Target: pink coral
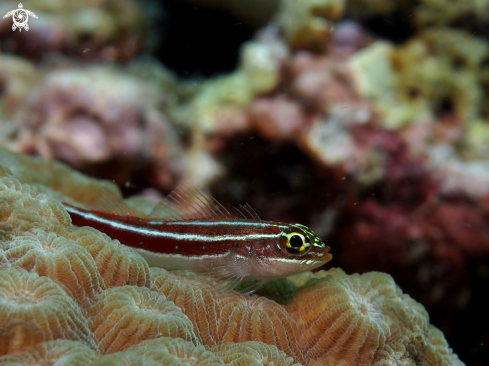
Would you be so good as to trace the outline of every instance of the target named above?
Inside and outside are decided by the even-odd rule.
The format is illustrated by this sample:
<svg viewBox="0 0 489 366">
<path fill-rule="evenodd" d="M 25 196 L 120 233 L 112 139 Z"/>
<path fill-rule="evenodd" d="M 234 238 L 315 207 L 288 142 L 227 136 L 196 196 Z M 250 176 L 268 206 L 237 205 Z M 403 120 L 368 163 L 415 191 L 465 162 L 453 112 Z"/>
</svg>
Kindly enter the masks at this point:
<svg viewBox="0 0 489 366">
<path fill-rule="evenodd" d="M 148 168 L 147 174 L 157 174 L 158 178 L 157 185 L 164 187 L 170 186 L 179 179 L 182 161 L 179 156 L 180 148 L 176 135 L 160 108 L 165 102 L 154 87 L 138 78 L 132 77 L 117 69 L 91 67 L 83 70 L 71 69 L 53 71 L 47 74 L 21 128 L 19 149 L 23 151 L 34 151 L 45 158 L 62 160 L 80 168 L 107 165 L 107 176 L 117 180 L 121 185 L 134 175 L 134 168 L 128 170 L 127 167 L 144 167 Z"/>
</svg>

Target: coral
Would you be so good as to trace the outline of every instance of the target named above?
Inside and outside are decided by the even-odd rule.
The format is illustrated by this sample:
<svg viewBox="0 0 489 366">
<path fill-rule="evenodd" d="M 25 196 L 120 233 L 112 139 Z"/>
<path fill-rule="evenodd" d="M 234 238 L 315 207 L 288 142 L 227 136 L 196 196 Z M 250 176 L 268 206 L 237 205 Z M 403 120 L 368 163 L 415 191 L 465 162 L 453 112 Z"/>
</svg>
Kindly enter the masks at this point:
<svg viewBox="0 0 489 366">
<path fill-rule="evenodd" d="M 61 227 L 56 227 L 54 230 L 60 235 L 76 242 L 88 251 L 92 257 L 99 273 L 101 274 L 103 282 L 106 288 L 117 287 L 126 285 L 143 286 L 149 286 L 150 282 L 150 271 L 147 262 L 138 254 L 130 248 L 123 245 L 118 240 L 111 240 L 108 236 L 88 227 L 78 228 L 77 229 Z"/>
<path fill-rule="evenodd" d="M 234 73 L 207 81 L 201 88 L 185 105 L 176 107 L 175 116 L 180 123 L 206 133 L 212 133 L 229 134 L 248 129 L 247 119 L 243 109 L 257 96 L 271 91 L 277 87 L 280 81 L 280 73 L 282 65 L 288 53 L 287 47 L 274 37 L 263 36 L 260 40 L 249 42 L 243 45 L 240 52 L 240 66 Z"/>
<path fill-rule="evenodd" d="M 432 355 L 426 351 L 433 336 L 428 327 L 428 315 L 422 306 L 403 293 L 395 284 L 392 278 L 386 274 L 373 272 L 360 275 L 346 275 L 337 271 L 331 273 L 323 272 L 318 276 L 323 278 L 313 280 L 297 291 L 286 308 L 296 323 L 301 337 L 299 343 L 300 347 L 305 350 L 305 357 L 311 359 L 331 359 L 349 364 L 383 364 L 393 355 L 400 363 L 428 362 Z M 446 359 L 451 357 L 456 360 L 446 344 L 440 344 L 441 348 L 436 356 L 443 354 Z M 317 303 L 317 307 L 306 306 Z"/>
<path fill-rule="evenodd" d="M 9 162 L 16 175 L 37 186 L 22 185 L 3 168 L 0 175 L 0 198 L 6 203 L 0 212 L 0 224 L 5 232 L 0 239 L 3 259 L 29 270 L 35 270 L 42 274 L 52 276 L 53 280 L 73 294 L 80 301 L 91 299 L 104 288 L 127 285 L 149 286 L 149 267 L 142 257 L 131 249 L 122 245 L 117 241 L 111 240 L 108 236 L 90 228 L 75 228 L 70 225 L 70 219 L 60 202 L 39 193 L 39 189 L 50 195 L 55 188 L 62 191 L 52 195 L 64 201 L 77 203 L 79 201 L 88 203 L 96 197 L 98 189 L 116 189 L 108 183 L 86 178 L 79 173 L 75 173 L 59 163 L 49 163 L 40 159 L 23 157 L 0 150 L 0 162 Z M 37 174 L 35 169 L 53 172 L 53 176 L 64 177 L 61 179 L 47 178 L 48 174 Z"/>
<path fill-rule="evenodd" d="M 120 192 L 116 185 L 111 182 L 93 179 L 70 169 L 66 165 L 55 162 L 50 162 L 44 159 L 17 154 L 4 149 L 0 149 L 0 164 L 9 169 L 17 178 L 34 187 L 40 192 L 45 193 L 61 201 L 82 206 L 85 205 L 90 206 L 95 200 L 98 194 L 101 189 L 109 190 L 116 195 L 120 197 Z M 67 223 L 66 218 L 62 223 Z"/>
<path fill-rule="evenodd" d="M 210 285 L 199 285 L 199 281 L 190 279 L 185 280 L 162 269 L 156 268 L 151 268 L 151 289 L 156 292 L 163 295 L 177 306 L 181 308 L 183 313 L 189 318 L 194 325 L 194 331 L 201 343 L 212 345 L 218 343 L 217 316 L 218 308 L 216 302 L 216 294 Z M 201 307 L 205 304 L 206 308 L 205 312 L 200 311 Z"/>
<path fill-rule="evenodd" d="M 113 353 L 124 349 L 143 340 L 161 337 L 173 337 L 188 340 L 194 340 L 193 325 L 177 306 L 163 296 L 143 287 L 124 286 L 106 290 L 88 309 L 88 317 L 93 332 L 97 340 L 99 349 L 104 353 Z"/>
<path fill-rule="evenodd" d="M 284 97 L 279 97 L 272 99 L 258 99 L 252 102 L 249 108 L 249 117 L 252 122 L 252 126 L 263 136 L 272 140 L 277 139 L 290 138 L 297 135 L 306 125 L 306 117 L 297 104 L 288 98 Z"/>
<path fill-rule="evenodd" d="M 482 86 L 477 77 L 481 72 L 481 64 L 488 56 L 489 48 L 483 40 L 461 30 L 433 29 L 421 33 L 398 48 L 384 41 L 378 41 L 369 47 L 354 54 L 349 62 L 354 74 L 361 95 L 371 101 L 382 118 L 378 121 L 388 128 L 399 128 L 407 124 L 423 120 L 436 118 L 443 103 L 450 103 L 447 112 L 452 112 L 457 120 L 468 124 L 480 117 L 483 94 Z"/>
<path fill-rule="evenodd" d="M 131 352 L 120 352 L 111 354 L 102 357 L 93 362 L 90 366 L 110 366 L 114 365 L 127 366 L 161 366 L 161 364 L 151 359 L 141 356 L 135 354 Z"/>
<path fill-rule="evenodd" d="M 29 22 L 30 32 L 13 33 L 11 29 L 12 23 L 11 17 L 0 21 L 0 33 L 2 37 L 2 48 L 32 58 L 40 58 L 50 52 L 59 52 L 76 56 L 87 59 L 120 60 L 126 60 L 135 56 L 141 46 L 144 29 L 143 17 L 137 3 L 130 0 L 98 0 L 83 4 L 62 0 L 55 0 L 48 3 L 42 1 L 31 1 L 27 8 L 37 15 L 39 19 L 34 19 Z M 13 9 L 17 8 L 17 3 L 13 1 L 6 1 L 1 4 L 0 13 L 4 14 Z"/>
<path fill-rule="evenodd" d="M 0 289 L 0 354 L 4 354 L 18 352 L 29 346 L 45 341 L 59 339 L 78 340 L 94 349 L 97 349 L 83 312 L 72 298 L 67 295 L 61 288 L 48 277 L 41 277 L 36 273 L 29 274 L 25 269 L 7 268 L 0 271 L 1 284 Z"/>
<path fill-rule="evenodd" d="M 282 365 L 285 366 L 297 366 L 300 364 L 295 364 L 291 357 L 287 357 L 285 353 L 272 346 L 259 342 L 244 342 L 239 344 L 235 343 L 225 343 L 217 346 L 207 347 L 212 353 L 221 358 L 226 365 L 249 365 L 260 364 L 266 366 Z"/>
<path fill-rule="evenodd" d="M 264 297 L 244 297 L 230 296 L 218 300 L 219 309 L 218 318 L 218 324 L 219 344 L 223 341 L 228 342 L 240 343 L 253 340 L 273 345 L 299 361 L 302 357 L 297 342 L 298 334 L 296 326 L 290 317 L 283 308 L 274 302 Z"/>
<path fill-rule="evenodd" d="M 440 330 L 432 325 L 429 325 L 428 332 L 428 338 L 429 342 L 425 346 L 423 350 L 423 355 L 425 358 L 428 365 L 450 364 L 455 365 L 464 365 L 464 363 L 460 361 L 457 355 L 453 354 L 450 350 L 443 334 Z"/>
<path fill-rule="evenodd" d="M 6 120 L 13 119 L 17 113 L 19 109 L 23 108 L 29 94 L 29 90 L 38 82 L 40 76 L 38 70 L 30 63 L 19 57 L 0 53 L 0 88 L 2 91 L 0 98 L 0 120 Z M 2 134 L 2 139 L 6 137 L 7 134 Z"/>
<path fill-rule="evenodd" d="M 275 347 L 258 342 L 245 342 L 240 344 L 232 343 L 225 343 L 221 345 L 205 347 L 201 345 L 196 346 L 192 343 L 179 339 L 175 339 L 163 337 L 156 339 L 143 341 L 136 345 L 130 347 L 124 352 L 120 352 L 105 356 L 97 360 L 93 365 L 127 364 L 134 365 L 144 364 L 153 365 L 197 365 L 220 366 L 224 365 L 241 366 L 250 366 L 255 365 L 272 366 L 277 365 L 292 366 L 293 360 Z"/>
<path fill-rule="evenodd" d="M 277 15 L 277 21 L 283 29 L 288 43 L 292 49 L 300 49 L 305 48 L 317 51 L 325 51 L 327 43 L 326 40 L 330 35 L 333 27 L 333 21 L 342 17 L 345 5 L 345 0 L 304 0 L 300 1 L 286 0 L 281 3 L 281 7 Z"/>
<path fill-rule="evenodd" d="M 315 274 L 300 274 L 291 281 L 301 288 L 289 285 L 287 289 L 292 297 L 283 309 L 268 299 L 257 297 L 247 298 L 237 294 L 216 294 L 211 289 L 193 284 L 191 280 L 176 277 L 161 269 L 153 269 L 152 274 L 153 288 L 177 304 L 196 326 L 196 334 L 203 343 L 210 345 L 223 342 L 241 343 L 248 340 L 258 341 L 275 346 L 296 360 L 304 362 L 327 359 L 354 364 L 360 362 L 379 362 L 393 352 L 398 357 L 400 353 L 404 361 L 414 362 L 428 340 L 428 316 L 423 307 L 401 292 L 390 276 L 379 273 L 349 276 L 340 270 L 322 271 Z M 198 311 L 206 304 L 214 304 L 203 312 Z M 450 357 L 455 357 L 445 345 L 444 352 Z M 246 331 L 252 324 L 256 324 L 251 334 Z M 314 306 L 305 306 L 305 304 L 317 304 Z"/>
<path fill-rule="evenodd" d="M 155 340 L 142 342 L 129 348 L 128 351 L 144 357 L 153 360 L 162 365 L 167 364 L 184 364 L 188 362 L 191 365 L 195 364 L 212 365 L 222 365 L 222 361 L 217 357 L 200 345 L 196 346 L 192 343 L 177 338 L 177 339 L 162 337 Z"/>
<path fill-rule="evenodd" d="M 482 23 L 484 23 L 488 21 L 489 4 L 485 1 L 467 0 L 469 1 L 455 1 L 443 4 L 435 0 L 421 0 L 415 10 L 415 19 L 417 24 L 424 27 L 436 25 L 438 26 L 450 24 L 460 20 L 460 18 L 465 18 Z"/>
<path fill-rule="evenodd" d="M 225 342 L 235 342 L 258 341 L 274 345 L 288 355 L 300 358 L 302 354 L 293 340 L 296 336 L 295 326 L 281 307 L 272 301 L 262 297 L 249 297 L 235 293 L 218 294 L 209 286 L 201 286 L 194 280 L 182 280 L 162 269 L 152 269 L 152 288 L 159 293 L 164 295 L 182 309 L 195 326 L 195 333 L 201 342 L 206 345 L 213 345 Z M 250 328 L 250 324 L 255 324 L 257 328 Z"/>
<path fill-rule="evenodd" d="M 114 68 L 93 67 L 84 69 L 69 69 L 52 71 L 46 75 L 32 104 L 21 130 L 20 147 L 21 151 L 35 151 L 45 158 L 63 160 L 75 166 L 82 167 L 105 164 L 113 171 L 118 167 L 139 166 L 144 168 L 145 164 L 141 165 L 141 161 L 146 161 L 146 165 L 153 165 L 155 171 L 165 171 L 159 176 L 160 186 L 171 186 L 179 178 L 180 146 L 177 142 L 175 133 L 158 106 L 165 105 L 165 99 L 148 83 Z M 119 171 L 117 179 L 122 185 L 135 172 L 126 168 Z"/>
<path fill-rule="evenodd" d="M 94 351 L 80 342 L 64 340 L 56 340 L 37 344 L 37 345 L 27 348 L 21 352 L 10 355 L 0 356 L 0 364 L 8 366 L 31 366 L 48 364 L 58 366 L 66 365 L 75 366 L 85 366 L 90 364 L 100 356 Z"/>
<path fill-rule="evenodd" d="M 345 20 L 337 23 L 329 41 L 329 55 L 333 58 L 346 58 L 352 55 L 359 50 L 367 46 L 370 42 L 369 37 L 361 24 L 351 20 Z"/>
<path fill-rule="evenodd" d="M 48 276 L 76 300 L 81 303 L 90 299 L 94 299 L 95 295 L 102 291 L 103 281 L 91 256 L 86 249 L 75 242 L 58 236 L 54 233 L 47 233 L 42 230 L 35 229 L 28 232 L 24 232 L 18 235 L 6 235 L 0 241 L 6 260 L 11 264 L 25 269 L 31 272 L 35 272 L 41 276 Z"/>
<path fill-rule="evenodd" d="M 417 1 L 409 0 L 393 1 L 371 0 L 348 0 L 348 7 L 349 13 L 358 19 L 367 20 L 377 17 L 377 22 L 379 17 L 389 18 L 395 14 L 403 13 L 410 14 L 409 19 L 410 25 L 418 29 L 423 29 L 435 26 L 445 26 L 469 22 L 483 25 L 487 23 L 488 17 L 489 4 L 485 1 L 472 0 L 460 1 L 441 2 L 436 0 L 423 0 Z"/>
</svg>

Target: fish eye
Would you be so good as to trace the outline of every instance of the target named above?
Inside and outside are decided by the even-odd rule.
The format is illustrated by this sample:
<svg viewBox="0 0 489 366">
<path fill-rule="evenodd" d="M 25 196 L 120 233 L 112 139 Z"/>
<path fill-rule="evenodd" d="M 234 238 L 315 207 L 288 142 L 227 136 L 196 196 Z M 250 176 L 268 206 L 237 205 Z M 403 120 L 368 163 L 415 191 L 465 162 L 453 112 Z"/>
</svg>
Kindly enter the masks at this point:
<svg viewBox="0 0 489 366">
<path fill-rule="evenodd" d="M 310 243 L 303 234 L 296 232 L 285 234 L 285 233 L 281 236 L 282 246 L 291 254 L 303 254 L 309 251 L 310 247 L 311 247 Z"/>
<path fill-rule="evenodd" d="M 294 235 L 289 238 L 289 240 L 290 246 L 293 248 L 298 249 L 304 244 L 303 239 L 301 236 L 297 235 Z"/>
</svg>

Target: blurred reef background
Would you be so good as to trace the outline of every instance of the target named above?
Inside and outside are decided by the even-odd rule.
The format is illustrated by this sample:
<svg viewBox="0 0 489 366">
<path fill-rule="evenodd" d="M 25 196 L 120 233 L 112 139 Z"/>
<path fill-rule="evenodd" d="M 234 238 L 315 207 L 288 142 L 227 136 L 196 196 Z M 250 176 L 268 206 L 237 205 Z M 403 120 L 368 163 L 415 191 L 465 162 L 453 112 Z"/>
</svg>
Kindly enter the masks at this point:
<svg viewBox="0 0 489 366">
<path fill-rule="evenodd" d="M 12 32 L 12 18 L 0 20 L 0 147 L 65 163 L 90 176 L 115 181 L 125 197 L 138 193 L 157 201 L 183 181 L 207 190 L 228 207 L 248 202 L 264 220 L 305 223 L 332 247 L 333 265 L 349 273 L 380 271 L 390 274 L 399 286 L 428 310 L 431 323 L 442 330 L 450 346 L 467 365 L 489 365 L 489 0 L 143 0 L 94 0 L 79 2 L 63 0 L 31 0 L 22 4 L 39 17 L 29 20 L 30 31 Z M 1 0 L 0 14 L 16 8 L 18 2 Z"/>
</svg>

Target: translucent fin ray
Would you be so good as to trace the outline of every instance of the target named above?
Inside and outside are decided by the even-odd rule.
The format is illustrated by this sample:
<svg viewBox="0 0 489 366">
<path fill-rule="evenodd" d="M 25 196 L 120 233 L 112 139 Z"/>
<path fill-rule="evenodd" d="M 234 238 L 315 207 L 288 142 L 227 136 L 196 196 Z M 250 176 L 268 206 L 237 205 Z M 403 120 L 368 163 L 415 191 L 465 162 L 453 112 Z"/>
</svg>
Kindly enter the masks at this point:
<svg viewBox="0 0 489 366">
<path fill-rule="evenodd" d="M 136 216 L 130 207 L 126 204 L 124 202 L 121 197 L 120 197 L 107 188 L 103 187 L 99 188 L 96 197 L 92 201 L 87 204 L 92 210 L 100 211 L 119 215 L 124 216 Z"/>
<path fill-rule="evenodd" d="M 239 208 L 235 207 L 234 208 L 244 219 L 255 220 L 261 220 L 259 216 L 247 202 L 245 205 L 240 205 Z"/>
<path fill-rule="evenodd" d="M 154 207 L 152 211 L 145 217 L 149 219 L 177 220 L 216 219 L 234 218 L 219 202 L 207 194 L 186 184 L 182 184 L 169 194 L 164 200 Z"/>
</svg>

